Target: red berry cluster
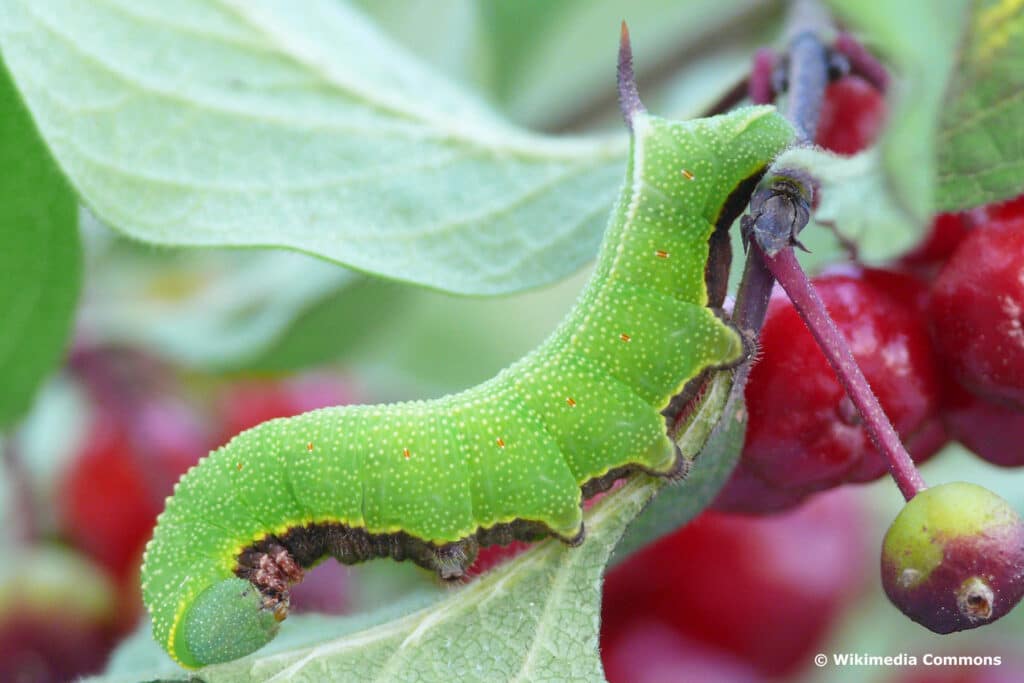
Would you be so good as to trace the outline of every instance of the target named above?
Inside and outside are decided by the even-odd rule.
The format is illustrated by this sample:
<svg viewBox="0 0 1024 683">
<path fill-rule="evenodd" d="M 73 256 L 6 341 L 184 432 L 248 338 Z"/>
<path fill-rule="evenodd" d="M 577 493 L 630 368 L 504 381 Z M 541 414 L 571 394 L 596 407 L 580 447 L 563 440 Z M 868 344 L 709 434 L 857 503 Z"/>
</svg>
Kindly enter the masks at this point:
<svg viewBox="0 0 1024 683">
<path fill-rule="evenodd" d="M 63 680 L 94 671 L 102 664 L 116 635 L 134 628 L 143 612 L 138 577 L 143 551 L 158 516 L 179 477 L 211 449 L 249 427 L 274 418 L 291 416 L 320 407 L 353 402 L 352 392 L 339 377 L 318 373 L 281 378 L 204 383 L 193 393 L 172 369 L 128 349 L 88 349 L 75 352 L 70 369 L 90 402 L 89 425 L 85 437 L 59 475 L 56 487 L 56 533 L 112 587 L 103 623 L 90 613 L 75 621 L 75 615 L 45 604 L 21 606 L 13 615 L 0 609 L 0 634 L 18 633 L 0 666 L 0 680 Z M 339 613 L 348 609 L 344 570 L 338 563 L 324 563 L 293 591 L 292 609 Z M 51 668 L 28 672 L 28 660 Z M 65 662 L 67 668 L 49 666 L 54 662 Z M 213 395 L 212 404 L 199 396 Z"/>
<path fill-rule="evenodd" d="M 881 403 L 916 462 L 926 460 L 952 438 L 992 463 L 1012 467 L 1024 463 L 1024 290 L 1024 197 L 968 213 L 938 215 L 926 242 L 886 270 L 853 267 L 825 272 L 813 282 Z M 765 513 L 793 506 L 811 493 L 844 483 L 869 481 L 884 475 L 886 467 L 860 423 L 860 419 L 807 329 L 782 292 L 772 298 L 760 340 L 761 356 L 752 371 L 746 392 L 749 426 L 741 463 L 714 508 L 731 512 Z"/>
<path fill-rule="evenodd" d="M 73 545 L 103 565 L 115 578 L 135 588 L 142 552 L 166 498 L 181 475 L 207 453 L 240 432 L 268 420 L 296 415 L 316 408 L 353 402 L 351 394 L 337 378 L 325 375 L 299 375 L 282 379 L 249 379 L 227 383 L 214 389 L 213 409 L 187 400 L 184 389 L 172 377 L 153 382 L 150 369 L 141 378 L 137 369 L 124 370 L 121 354 L 98 354 L 89 359 L 89 370 L 79 373 L 94 401 L 90 434 L 59 480 L 58 529 Z"/>
<path fill-rule="evenodd" d="M 606 576 L 602 609 L 601 650 L 607 679 L 614 683 L 679 680 L 732 682 L 778 680 L 806 667 L 814 653 L 822 649 L 830 627 L 861 588 L 861 578 L 870 562 L 864 510 L 850 492 L 836 491 L 820 497 L 795 510 L 769 517 L 749 517 L 708 511 L 684 527 L 634 555 Z"/>
<path fill-rule="evenodd" d="M 876 139 L 884 124 L 886 109 L 883 94 L 870 83 L 858 75 L 847 75 L 830 84 L 827 88 L 821 111 L 815 142 L 830 151 L 844 155 L 852 155 L 866 148 Z"/>
<path fill-rule="evenodd" d="M 611 683 L 677 680 L 683 671 L 687 679 L 719 683 L 754 683 L 777 679 L 806 667 L 812 654 L 820 650 L 834 622 L 861 588 L 861 579 L 870 561 L 864 512 L 856 498 L 843 490 L 819 497 L 800 508 L 769 517 L 752 517 L 707 511 L 687 525 L 637 553 L 607 574 L 603 592 L 600 647 L 606 676 Z M 473 567 L 473 574 L 483 573 L 529 547 L 519 543 L 482 548 Z M 810 554 L 820 559 L 813 567 L 802 560 Z"/>
</svg>

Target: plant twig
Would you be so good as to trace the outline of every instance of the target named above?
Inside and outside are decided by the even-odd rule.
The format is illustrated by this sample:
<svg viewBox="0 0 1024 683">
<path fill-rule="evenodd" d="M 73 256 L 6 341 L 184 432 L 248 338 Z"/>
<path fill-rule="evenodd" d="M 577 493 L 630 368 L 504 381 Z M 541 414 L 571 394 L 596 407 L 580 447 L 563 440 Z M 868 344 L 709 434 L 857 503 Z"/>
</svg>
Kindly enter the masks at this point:
<svg viewBox="0 0 1024 683">
<path fill-rule="evenodd" d="M 821 112 L 824 95 L 828 82 L 828 55 L 825 47 L 816 34 L 810 31 L 806 31 L 792 38 L 789 49 L 788 83 L 789 95 L 786 105 L 785 115 L 793 123 L 801 142 L 809 143 L 814 140 Z"/>
<path fill-rule="evenodd" d="M 796 258 L 792 248 L 787 248 L 772 256 L 761 252 L 768 268 L 784 289 L 815 339 L 848 395 L 862 416 L 864 426 L 876 447 L 886 459 L 894 480 L 907 500 L 926 488 L 925 483 L 861 371 L 844 337 L 838 329 Z M 761 247 L 755 242 L 755 250 L 761 251 Z"/>
<path fill-rule="evenodd" d="M 790 12 L 788 33 L 791 37 L 785 60 L 787 64 L 788 102 L 784 113 L 802 137 L 801 142 L 810 142 L 817 127 L 828 78 L 828 53 L 816 35 L 828 20 L 816 5 L 806 0 L 796 0 Z M 745 335 L 757 335 L 763 324 L 774 278 L 763 262 L 760 250 L 749 250 L 742 279 L 734 306 L 733 321 Z M 764 77 L 771 78 L 770 62 L 776 61 L 770 51 L 759 52 L 762 73 L 760 80 Z M 763 97 L 764 84 L 755 84 L 759 89 L 758 94 Z"/>
</svg>

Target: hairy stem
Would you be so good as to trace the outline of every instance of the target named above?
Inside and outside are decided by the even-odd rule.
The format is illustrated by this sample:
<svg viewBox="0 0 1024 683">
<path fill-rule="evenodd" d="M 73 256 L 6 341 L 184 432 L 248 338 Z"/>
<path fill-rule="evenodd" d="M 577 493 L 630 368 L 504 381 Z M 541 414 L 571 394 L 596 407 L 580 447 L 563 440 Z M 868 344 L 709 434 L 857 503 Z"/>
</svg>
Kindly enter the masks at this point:
<svg viewBox="0 0 1024 683">
<path fill-rule="evenodd" d="M 828 54 L 816 34 L 828 20 L 817 5 L 808 0 L 796 0 L 790 10 L 788 34 L 792 36 L 787 53 L 788 104 L 784 113 L 802 137 L 801 142 L 807 142 L 812 139 L 817 126 L 828 78 Z M 774 278 L 764 263 L 760 250 L 752 249 L 747 252 L 746 264 L 734 307 L 733 320 L 745 335 L 756 335 L 763 325 Z M 751 84 L 762 98 L 765 90 L 771 91 L 770 78 L 775 56 L 769 51 L 760 51 L 756 59 Z M 806 131 L 812 131 L 809 138 Z"/>
<path fill-rule="evenodd" d="M 860 369 L 845 339 L 835 324 L 800 265 L 792 249 L 787 247 L 774 256 L 762 254 L 767 266 L 785 290 L 797 311 L 814 337 L 845 390 L 864 420 L 864 426 L 876 447 L 886 459 L 893 477 L 905 498 L 909 500 L 927 487 Z"/>
</svg>

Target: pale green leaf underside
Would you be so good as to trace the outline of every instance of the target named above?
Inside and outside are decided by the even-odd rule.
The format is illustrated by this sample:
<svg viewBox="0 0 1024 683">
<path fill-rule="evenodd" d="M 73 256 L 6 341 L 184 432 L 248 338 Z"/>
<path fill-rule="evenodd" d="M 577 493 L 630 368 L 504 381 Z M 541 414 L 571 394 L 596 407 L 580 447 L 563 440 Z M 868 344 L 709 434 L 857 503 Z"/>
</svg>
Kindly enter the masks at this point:
<svg viewBox="0 0 1024 683">
<path fill-rule="evenodd" d="M 1002 0 L 988 0 L 972 6 L 968 37 L 962 49 L 947 96 L 938 136 L 938 181 L 937 204 L 939 210 L 950 211 L 969 208 L 1011 197 L 1024 192 L 1024 95 L 1024 4 Z"/>
<path fill-rule="evenodd" d="M 105 0 L 101 2 L 1 0 L 0 46 L 47 142 L 88 205 L 107 223 L 135 238 L 167 245 L 276 246 L 308 252 L 370 273 L 461 293 L 493 294 L 541 285 L 570 273 L 595 254 L 608 207 L 621 177 L 626 135 L 609 140 L 559 140 L 530 135 L 503 122 L 482 104 L 408 56 L 347 5 L 329 0 L 309 0 L 298 13 L 284 1 L 196 0 L 172 3 Z"/>
</svg>

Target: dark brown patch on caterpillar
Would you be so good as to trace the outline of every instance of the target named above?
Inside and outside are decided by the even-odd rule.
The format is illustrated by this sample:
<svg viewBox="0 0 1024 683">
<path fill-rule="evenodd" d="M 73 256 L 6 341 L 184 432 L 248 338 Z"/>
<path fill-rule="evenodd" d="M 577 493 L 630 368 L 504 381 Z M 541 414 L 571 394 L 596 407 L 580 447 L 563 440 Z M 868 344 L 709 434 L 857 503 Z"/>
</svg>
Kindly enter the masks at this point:
<svg viewBox="0 0 1024 683">
<path fill-rule="evenodd" d="M 412 536 L 405 532 L 386 534 L 372 534 L 361 528 L 353 528 L 341 523 L 320 523 L 291 528 L 281 535 L 271 534 L 242 550 L 238 556 L 234 574 L 251 582 L 262 594 L 264 608 L 272 610 L 281 621 L 287 615 L 290 587 L 303 579 L 303 570 L 312 566 L 327 555 L 344 564 L 355 564 L 377 558 L 388 558 L 398 561 L 409 560 L 426 569 L 437 572 L 440 578 L 446 581 L 461 580 L 482 546 L 507 545 L 514 541 L 536 541 L 555 534 L 545 523 L 526 520 L 515 520 L 487 528 L 480 528 L 474 534 L 454 542 L 438 545 Z M 585 482 L 581 489 L 584 498 L 589 498 L 612 487 L 616 481 L 644 469 L 633 465 L 611 469 L 604 475 Z M 668 473 L 654 473 L 674 481 L 684 479 L 691 464 L 677 450 L 678 457 L 674 469 Z M 585 535 L 583 530 L 574 538 L 558 538 L 572 547 L 581 544 Z"/>
<path fill-rule="evenodd" d="M 727 291 L 732 259 L 732 253 L 729 229 L 749 204 L 754 191 L 768 167 L 763 167 L 744 180 L 733 190 L 725 201 L 715 222 L 715 229 L 709 240 L 709 257 L 705 269 L 705 279 L 708 295 L 708 307 L 719 308 L 723 305 Z"/>
<path fill-rule="evenodd" d="M 666 429 L 670 438 L 675 438 L 681 426 L 693 411 L 708 386 L 714 373 L 710 368 L 702 372 L 685 384 L 681 392 L 672 397 L 668 405 L 661 411 L 666 420 Z"/>
</svg>

